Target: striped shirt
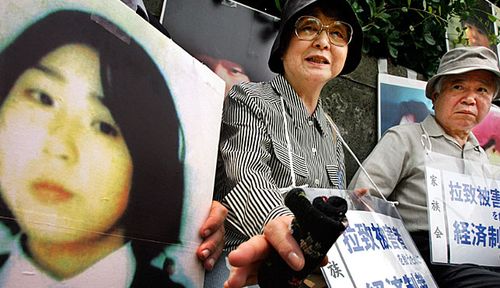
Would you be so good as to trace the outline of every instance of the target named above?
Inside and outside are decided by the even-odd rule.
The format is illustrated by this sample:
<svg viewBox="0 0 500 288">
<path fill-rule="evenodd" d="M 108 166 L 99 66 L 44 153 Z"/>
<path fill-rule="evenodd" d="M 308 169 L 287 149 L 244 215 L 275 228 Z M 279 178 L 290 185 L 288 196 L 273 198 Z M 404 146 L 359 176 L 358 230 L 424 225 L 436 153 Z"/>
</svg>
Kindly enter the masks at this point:
<svg viewBox="0 0 500 288">
<path fill-rule="evenodd" d="M 285 132 L 283 115 L 285 114 L 292 154 L 293 167 L 296 177 L 296 186 L 306 185 L 313 187 L 342 189 L 345 185 L 345 177 L 344 156 L 341 142 L 337 141 L 320 101 L 314 113 L 309 115 L 303 103 L 286 79 L 282 75 L 278 75 L 271 82 L 253 83 L 244 83 L 233 87 L 228 96 L 224 105 L 214 198 L 222 202 L 229 210 L 226 225 L 226 250 L 231 250 L 254 235 L 261 234 L 265 225 L 275 217 L 294 214 L 284 205 L 284 199 L 278 189 L 292 185 L 288 145 Z M 284 99 L 285 113 L 283 111 L 280 96 Z"/>
</svg>

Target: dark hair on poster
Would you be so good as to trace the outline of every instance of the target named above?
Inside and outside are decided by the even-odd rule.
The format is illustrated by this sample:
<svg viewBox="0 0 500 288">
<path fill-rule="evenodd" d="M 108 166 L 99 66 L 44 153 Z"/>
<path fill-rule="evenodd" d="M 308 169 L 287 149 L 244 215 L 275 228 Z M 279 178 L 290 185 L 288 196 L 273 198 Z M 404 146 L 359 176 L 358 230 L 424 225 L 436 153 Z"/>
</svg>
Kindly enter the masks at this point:
<svg viewBox="0 0 500 288">
<path fill-rule="evenodd" d="M 0 54 L 0 113 L 6 99 L 19 77 L 27 70 L 37 65 L 46 55 L 63 46 L 71 44 L 80 44 L 91 48 L 97 52 L 100 66 L 100 78 L 104 96 L 100 101 L 108 109 L 118 126 L 132 160 L 132 178 L 125 211 L 116 224 L 124 227 L 124 236 L 132 241 L 132 246 L 143 253 L 138 262 L 151 260 L 164 246 L 157 243 L 179 243 L 184 193 L 184 179 L 182 163 L 180 158 L 182 132 L 173 100 L 163 74 L 142 46 L 117 27 L 99 16 L 81 11 L 64 10 L 52 13 L 33 23 L 10 43 Z M 13 218 L 10 207 L 0 198 L 0 212 L 3 218 Z M 15 232 L 19 229 L 14 221 L 3 220 Z M 137 244 L 149 241 L 158 242 L 152 244 L 153 250 Z M 0 178 L 0 189 L 7 189 Z M 108 159 L 92 159 L 92 161 L 105 161 Z M 110 129 L 105 126 L 99 129 Z M 84 155 L 92 158 L 94 155 Z M 91 176 L 93 171 L 87 171 Z"/>
</svg>

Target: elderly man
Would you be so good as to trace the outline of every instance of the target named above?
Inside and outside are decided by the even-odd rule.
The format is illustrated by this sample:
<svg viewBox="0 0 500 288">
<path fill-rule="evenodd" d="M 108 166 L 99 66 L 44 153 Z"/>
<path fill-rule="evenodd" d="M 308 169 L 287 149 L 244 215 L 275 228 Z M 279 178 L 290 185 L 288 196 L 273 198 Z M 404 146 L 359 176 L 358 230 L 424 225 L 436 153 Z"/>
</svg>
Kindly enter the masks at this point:
<svg viewBox="0 0 500 288">
<path fill-rule="evenodd" d="M 492 51 L 484 47 L 464 47 L 451 50 L 443 56 L 437 74 L 428 81 L 426 88 L 426 96 L 433 101 L 435 114 L 427 117 L 424 122 L 397 126 L 389 129 L 365 161 L 363 165 L 382 193 L 390 200 L 399 202 L 398 209 L 410 233 L 438 284 L 442 287 L 500 287 L 500 270 L 470 264 L 456 265 L 434 265 L 430 263 L 429 236 L 429 225 L 427 215 L 424 148 L 420 139 L 425 130 L 428 135 L 432 146 L 432 151 L 458 158 L 467 159 L 485 163 L 489 160 L 472 132 L 472 128 L 482 121 L 489 111 L 492 100 L 498 97 L 499 93 L 500 74 L 497 57 Z M 358 170 L 351 182 L 349 189 L 367 187 L 375 195 L 373 186 L 362 171 Z"/>
</svg>

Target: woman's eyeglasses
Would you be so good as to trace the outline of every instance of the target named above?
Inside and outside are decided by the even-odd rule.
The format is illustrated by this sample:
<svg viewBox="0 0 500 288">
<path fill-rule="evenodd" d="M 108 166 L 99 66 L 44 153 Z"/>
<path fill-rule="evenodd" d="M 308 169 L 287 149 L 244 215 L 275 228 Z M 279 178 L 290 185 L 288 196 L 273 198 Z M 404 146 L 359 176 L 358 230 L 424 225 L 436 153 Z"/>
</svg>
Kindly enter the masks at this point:
<svg viewBox="0 0 500 288">
<path fill-rule="evenodd" d="M 335 21 L 328 25 L 323 25 L 321 21 L 317 18 L 312 16 L 302 16 L 295 22 L 295 33 L 297 37 L 301 40 L 308 40 L 308 41 L 316 39 L 320 35 L 322 31 L 326 31 L 329 40 L 332 45 L 343 47 L 349 44 L 352 38 L 352 29 L 351 25 L 345 22 L 341 21 Z"/>
</svg>

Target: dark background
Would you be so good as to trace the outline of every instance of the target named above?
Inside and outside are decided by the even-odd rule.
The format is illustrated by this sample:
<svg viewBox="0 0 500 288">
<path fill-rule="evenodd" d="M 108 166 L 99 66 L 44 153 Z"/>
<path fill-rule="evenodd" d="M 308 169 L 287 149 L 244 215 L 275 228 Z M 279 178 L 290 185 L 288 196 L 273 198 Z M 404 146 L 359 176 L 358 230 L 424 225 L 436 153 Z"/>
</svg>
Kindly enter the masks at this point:
<svg viewBox="0 0 500 288">
<path fill-rule="evenodd" d="M 238 2 L 264 12 L 268 14 L 273 15 L 279 17 L 280 13 L 273 1 L 267 0 L 238 0 L 234 2 Z M 160 16 L 162 7 L 164 0 L 143 0 L 147 8 L 153 15 Z M 222 2 L 221 0 L 201 0 L 197 2 L 205 1 Z M 165 0 L 166 4 L 169 0 Z"/>
<path fill-rule="evenodd" d="M 175 42 L 196 58 L 200 55 L 206 55 L 218 59 L 225 59 L 240 64 L 251 81 L 264 81 L 272 79 L 274 75 L 269 69 L 267 64 L 269 52 L 277 32 L 277 18 L 249 9 L 240 5 L 228 6 L 217 0 L 167 0 L 164 16 L 162 23 L 167 29 Z"/>
</svg>

